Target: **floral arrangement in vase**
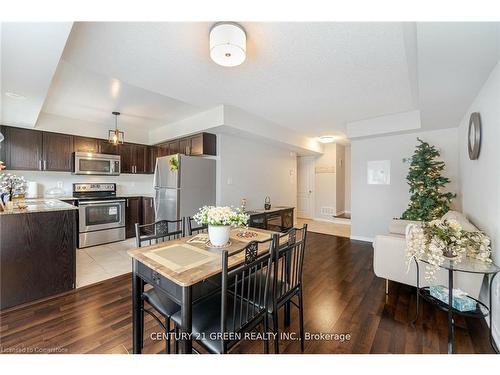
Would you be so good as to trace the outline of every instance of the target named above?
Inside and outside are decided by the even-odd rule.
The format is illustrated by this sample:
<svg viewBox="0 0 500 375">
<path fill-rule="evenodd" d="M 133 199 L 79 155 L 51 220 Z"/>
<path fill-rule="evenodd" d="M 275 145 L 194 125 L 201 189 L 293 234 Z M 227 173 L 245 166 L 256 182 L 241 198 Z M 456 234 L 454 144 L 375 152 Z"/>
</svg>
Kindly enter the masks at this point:
<svg viewBox="0 0 500 375">
<path fill-rule="evenodd" d="M 406 233 L 407 243 L 407 263 L 409 268 L 410 259 L 420 259 L 428 262 L 426 269 L 426 279 L 432 282 L 435 278 L 435 274 L 446 258 L 451 259 L 457 263 L 462 262 L 464 255 L 473 258 L 489 263 L 491 262 L 490 256 L 491 252 L 490 240 L 484 233 L 477 231 L 471 232 L 463 230 L 459 222 L 453 219 L 439 219 L 419 224 L 412 224 L 408 225 Z"/>
<path fill-rule="evenodd" d="M 195 214 L 193 218 L 200 224 L 207 225 L 208 227 L 208 233 L 210 241 L 213 246 L 220 247 L 225 245 L 229 242 L 229 238 L 231 226 L 244 226 L 248 224 L 249 217 L 241 208 L 237 209 L 230 207 L 203 206 L 205 207 L 200 208 L 198 213 Z"/>
<path fill-rule="evenodd" d="M 15 175 L 10 173 L 0 173 L 0 193 L 8 195 L 8 199 L 11 200 L 16 195 L 26 194 L 25 193 L 27 187 L 27 183 L 24 177 Z"/>
</svg>

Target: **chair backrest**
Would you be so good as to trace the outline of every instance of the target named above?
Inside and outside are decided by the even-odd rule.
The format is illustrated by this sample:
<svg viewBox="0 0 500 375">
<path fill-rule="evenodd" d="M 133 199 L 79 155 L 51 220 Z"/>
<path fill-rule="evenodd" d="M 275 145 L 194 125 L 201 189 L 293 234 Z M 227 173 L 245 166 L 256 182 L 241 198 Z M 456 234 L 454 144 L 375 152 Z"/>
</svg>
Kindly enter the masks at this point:
<svg viewBox="0 0 500 375">
<path fill-rule="evenodd" d="M 146 246 L 182 237 L 184 237 L 184 220 L 180 219 L 181 220 L 161 220 L 153 223 L 141 225 L 138 223 L 135 224 L 136 241 L 136 246 L 139 247 Z"/>
<path fill-rule="evenodd" d="M 279 245 L 274 255 L 273 282 L 272 290 L 274 294 L 274 303 L 278 303 L 294 293 L 300 285 L 302 281 L 302 274 L 306 241 L 307 233 L 307 223 L 301 229 L 293 228 L 279 236 Z"/>
<path fill-rule="evenodd" d="M 206 225 L 199 225 L 193 218 L 189 216 L 185 218 L 186 222 L 186 231 L 188 236 L 195 234 L 206 232 L 208 230 L 208 226 Z"/>
<path fill-rule="evenodd" d="M 251 241 L 241 250 L 230 254 L 224 250 L 222 254 L 222 282 L 221 305 L 221 338 L 230 337 L 227 333 L 232 333 L 242 332 L 253 328 L 267 312 L 267 303 L 254 303 L 258 301 L 267 301 L 270 288 L 269 281 L 271 276 L 273 256 L 279 236 L 276 234 L 264 241 Z M 243 258 L 242 263 L 235 266 L 230 264 L 235 257 Z M 222 339 L 223 353 L 227 348 L 227 344 L 233 340 Z M 232 315 L 232 321 L 227 318 Z"/>
</svg>

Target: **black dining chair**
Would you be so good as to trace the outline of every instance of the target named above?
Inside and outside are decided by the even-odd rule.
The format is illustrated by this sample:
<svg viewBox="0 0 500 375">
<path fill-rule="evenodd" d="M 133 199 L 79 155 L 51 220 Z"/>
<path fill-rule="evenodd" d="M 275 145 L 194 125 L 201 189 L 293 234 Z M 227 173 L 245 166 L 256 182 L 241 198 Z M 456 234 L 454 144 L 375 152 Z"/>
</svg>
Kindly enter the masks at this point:
<svg viewBox="0 0 500 375">
<path fill-rule="evenodd" d="M 166 351 L 169 355 L 171 351 L 170 347 L 171 345 L 170 334 L 172 331 L 170 327 L 171 316 L 175 313 L 180 310 L 180 306 L 162 292 L 154 288 L 154 286 L 150 289 L 142 293 L 141 317 L 142 323 L 144 320 L 144 312 L 148 313 L 161 325 L 165 332 L 167 340 Z M 162 220 L 149 224 L 140 225 L 136 222 L 135 226 L 136 238 L 136 246 L 139 247 L 155 244 L 182 237 L 184 236 L 184 220 Z M 144 302 L 146 302 L 164 318 L 164 323 L 152 310 L 144 308 Z M 144 325 L 141 335 L 141 343 L 143 343 Z"/>
<path fill-rule="evenodd" d="M 302 276 L 307 232 L 307 223 L 301 229 L 293 228 L 279 236 L 280 243 L 275 254 L 273 265 L 273 269 L 271 303 L 268 303 L 268 312 L 272 319 L 273 324 L 272 327 L 274 339 L 274 352 L 279 355 L 279 341 L 278 312 L 280 308 L 292 304 L 298 308 L 299 312 L 299 323 L 301 351 L 304 351 L 304 333 Z M 297 296 L 297 303 L 292 299 Z M 283 238 L 287 241 L 282 243 Z"/>
<path fill-rule="evenodd" d="M 273 271 L 270 281 L 270 292 L 267 301 L 261 298 L 254 298 L 252 302 L 260 306 L 268 305 L 268 316 L 272 321 L 272 329 L 274 340 L 274 352 L 279 355 L 279 336 L 278 315 L 279 309 L 285 306 L 289 307 L 292 304 L 299 309 L 299 318 L 301 345 L 301 350 L 304 351 L 303 297 L 302 288 L 302 273 L 307 232 L 307 223 L 301 229 L 293 228 L 286 232 L 279 235 L 279 243 L 273 257 Z M 292 299 L 297 296 L 297 303 Z"/>
<path fill-rule="evenodd" d="M 199 225 L 193 218 L 189 216 L 185 218 L 186 222 L 186 232 L 188 236 L 190 236 L 194 234 L 203 233 L 204 233 L 208 230 L 208 226 L 206 225 Z"/>
<path fill-rule="evenodd" d="M 271 276 L 273 256 L 279 236 L 276 234 L 267 240 L 258 242 L 253 240 L 241 250 L 230 253 L 222 249 L 221 261 L 222 265 L 221 286 L 220 291 L 193 304 L 192 309 L 192 332 L 198 343 L 209 352 L 220 354 L 226 353 L 242 340 L 244 332 L 252 330 L 262 323 L 264 332 L 268 333 L 267 305 L 261 306 L 251 303 L 251 300 L 259 296 L 265 301 L 270 290 L 269 280 Z M 177 312 L 170 317 L 178 327 L 181 322 L 181 312 Z M 269 353 L 269 341 L 264 339 L 264 352 Z M 248 283 L 247 280 L 260 280 L 261 282 Z M 263 246 L 265 250 L 258 254 Z"/>
</svg>

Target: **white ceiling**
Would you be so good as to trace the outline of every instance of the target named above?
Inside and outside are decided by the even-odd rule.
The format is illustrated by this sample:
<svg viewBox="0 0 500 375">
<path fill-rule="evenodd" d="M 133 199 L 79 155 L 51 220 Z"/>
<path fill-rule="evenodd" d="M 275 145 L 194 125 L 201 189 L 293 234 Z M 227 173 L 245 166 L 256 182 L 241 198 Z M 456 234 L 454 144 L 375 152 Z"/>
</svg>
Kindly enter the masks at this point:
<svg viewBox="0 0 500 375">
<path fill-rule="evenodd" d="M 311 135 L 343 129 L 343 124 L 348 121 L 413 109 L 401 23 L 242 23 L 248 34 L 248 57 L 243 65 L 233 68 L 224 68 L 212 63 L 208 53 L 208 35 L 211 23 L 76 23 L 64 54 L 64 59 L 74 65 L 197 106 L 205 108 L 223 104 L 233 105 L 277 123 Z"/>
<path fill-rule="evenodd" d="M 106 124 L 110 127 L 114 120 L 111 112 L 117 110 L 121 112 L 119 119 L 119 126 L 138 126 L 149 129 L 164 125 L 171 122 L 176 121 L 200 112 L 201 108 L 144 89 L 113 78 L 84 69 L 79 68 L 62 59 L 59 65 L 51 85 L 43 110 L 44 112 L 70 118 L 79 119 L 91 122 Z"/>
<path fill-rule="evenodd" d="M 241 66 L 230 68 L 219 67 L 209 59 L 208 34 L 212 23 L 136 23 L 104 22 L 100 23 L 75 23 L 42 110 L 54 115 L 100 123 L 107 129 L 112 120 L 111 111 L 118 110 L 123 113 L 121 121 L 129 126 L 144 127 L 150 129 L 164 125 L 220 105 L 230 105 L 280 125 L 310 136 L 343 132 L 347 123 L 390 114 L 420 110 L 423 129 L 455 127 L 499 58 L 499 24 L 472 23 L 242 23 L 248 35 L 247 59 Z"/>
<path fill-rule="evenodd" d="M 36 122 L 45 99 L 72 26 L 72 22 L 58 23 L 4 23 L 0 23 L 1 45 L 1 64 L 0 84 L 1 101 L 0 119 L 2 124 L 33 127 Z M 14 99 L 4 94 L 8 92 L 23 96 L 23 99 Z"/>
</svg>

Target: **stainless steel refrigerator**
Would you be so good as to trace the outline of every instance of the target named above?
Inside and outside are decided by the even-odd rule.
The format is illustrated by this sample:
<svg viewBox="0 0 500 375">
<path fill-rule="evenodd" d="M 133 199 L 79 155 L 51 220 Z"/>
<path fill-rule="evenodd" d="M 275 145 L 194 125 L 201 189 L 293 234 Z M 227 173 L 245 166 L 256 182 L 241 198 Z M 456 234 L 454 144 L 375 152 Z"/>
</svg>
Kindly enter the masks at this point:
<svg viewBox="0 0 500 375">
<path fill-rule="evenodd" d="M 154 177 L 155 203 L 155 220 L 177 220 L 187 216 L 192 216 L 197 212 L 199 208 L 205 205 L 215 205 L 216 195 L 216 160 L 177 154 L 157 158 Z M 173 168 L 172 157 L 177 161 L 177 169 Z"/>
</svg>

